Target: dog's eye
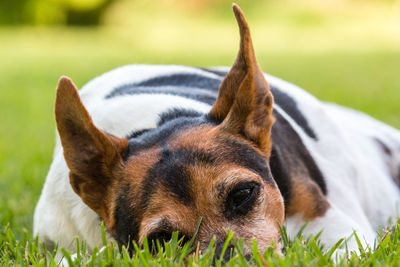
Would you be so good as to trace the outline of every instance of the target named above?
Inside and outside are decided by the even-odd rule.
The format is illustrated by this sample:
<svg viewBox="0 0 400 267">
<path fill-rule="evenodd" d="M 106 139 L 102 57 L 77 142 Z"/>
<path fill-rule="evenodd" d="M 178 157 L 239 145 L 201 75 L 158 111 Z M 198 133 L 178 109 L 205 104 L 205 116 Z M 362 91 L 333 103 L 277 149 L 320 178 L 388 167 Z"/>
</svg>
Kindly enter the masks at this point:
<svg viewBox="0 0 400 267">
<path fill-rule="evenodd" d="M 251 209 L 258 195 L 260 188 L 259 184 L 252 182 L 247 183 L 243 183 L 236 186 L 230 191 L 227 197 L 225 205 L 225 216 L 230 219 L 238 216 L 242 216 L 247 214 Z"/>
<path fill-rule="evenodd" d="M 238 191 L 233 193 L 232 198 L 232 204 L 236 207 L 240 206 L 245 200 L 247 200 L 251 194 L 253 190 L 253 188 L 245 188 L 247 189 L 242 189 Z"/>
</svg>

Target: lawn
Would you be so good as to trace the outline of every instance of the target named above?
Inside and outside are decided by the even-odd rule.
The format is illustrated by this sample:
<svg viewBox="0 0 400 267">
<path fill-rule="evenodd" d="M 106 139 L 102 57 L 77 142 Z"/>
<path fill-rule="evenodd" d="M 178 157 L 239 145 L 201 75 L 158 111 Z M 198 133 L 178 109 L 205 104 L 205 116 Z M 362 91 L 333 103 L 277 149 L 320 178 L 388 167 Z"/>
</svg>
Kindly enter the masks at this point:
<svg viewBox="0 0 400 267">
<path fill-rule="evenodd" d="M 61 75 L 68 75 L 80 86 L 97 75 L 121 65 L 134 63 L 159 64 L 183 64 L 203 67 L 221 65 L 231 65 L 236 55 L 238 38 L 234 21 L 229 19 L 218 21 L 201 21 L 194 17 L 192 25 L 180 20 L 170 19 L 163 21 L 161 17 L 142 28 L 114 27 L 104 27 L 95 29 L 54 27 L 50 28 L 0 28 L 0 152 L 0 264 L 10 264 L 15 260 L 20 263 L 45 264 L 45 259 L 37 249 L 37 245 L 32 237 L 32 219 L 34 208 L 51 161 L 55 128 L 53 109 L 56 82 Z M 259 62 L 263 70 L 299 85 L 322 100 L 334 102 L 361 110 L 395 127 L 400 128 L 400 44 L 398 30 L 388 29 L 382 32 L 375 29 L 379 26 L 353 24 L 350 28 L 328 23 L 323 27 L 293 24 L 274 24 L 265 26 L 259 18 L 253 28 L 253 37 Z M 303 263 L 321 266 L 332 263 L 320 249 L 316 240 L 312 239 L 305 242 L 299 239 L 286 244 L 286 258 L 280 258 L 267 251 L 265 257 L 255 256 L 251 261 L 255 264 L 297 265 Z M 376 252 L 362 251 L 360 257 L 353 255 L 349 259 L 351 265 L 376 263 L 400 265 L 400 229 L 397 225 L 391 234 L 387 234 Z M 197 258 L 193 255 L 186 258 L 188 251 L 176 247 L 176 240 L 163 257 L 154 258 L 146 251 L 135 254 L 133 263 L 147 266 L 165 261 L 168 266 L 184 262 L 202 266 L 212 263 L 212 250 Z M 92 264 L 109 263 L 119 258 L 119 264 L 123 264 L 128 256 L 125 250 L 109 246 L 93 260 Z M 245 259 L 240 257 L 240 243 L 236 255 L 231 264 L 244 264 Z M 90 254 L 84 253 L 79 262 L 88 263 L 92 259 Z M 338 263 L 345 266 L 349 261 L 344 259 Z"/>
</svg>

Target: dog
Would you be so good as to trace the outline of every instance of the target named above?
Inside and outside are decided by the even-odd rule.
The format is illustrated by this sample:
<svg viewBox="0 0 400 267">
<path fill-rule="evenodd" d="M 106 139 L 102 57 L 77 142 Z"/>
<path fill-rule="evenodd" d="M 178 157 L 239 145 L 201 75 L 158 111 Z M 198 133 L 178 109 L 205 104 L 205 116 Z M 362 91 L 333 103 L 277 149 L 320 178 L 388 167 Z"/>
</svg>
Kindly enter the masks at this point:
<svg viewBox="0 0 400 267">
<path fill-rule="evenodd" d="M 293 237 L 308 222 L 302 233 L 307 236 L 320 234 L 320 241 L 330 248 L 341 238 L 347 238 L 347 249 L 357 250 L 358 245 L 352 233 L 356 232 L 363 245 L 372 247 L 377 237 L 376 231 L 398 215 L 400 170 L 400 132 L 364 114 L 350 109 L 319 101 L 305 91 L 283 80 L 263 73 L 257 63 L 248 25 L 242 12 L 236 4 L 232 6 L 240 31 L 240 49 L 232 68 L 219 67 L 206 69 L 182 66 L 130 65 L 118 68 L 96 78 L 84 86 L 79 92 L 69 77 L 62 77 L 58 84 L 55 107 L 55 114 L 58 133 L 54 157 L 34 214 L 34 232 L 49 250 L 58 245 L 74 251 L 76 237 L 85 240 L 89 249 L 102 245 L 101 224 L 105 224 L 107 240 L 128 246 L 133 240 L 141 244 L 145 238 L 167 240 L 175 230 L 187 239 L 193 238 L 203 251 L 211 240 L 215 236 L 217 253 L 221 250 L 229 229 L 245 241 L 245 254 L 251 253 L 246 241 L 256 239 L 260 250 L 264 250 L 274 242 L 279 250 L 280 226 L 285 225 L 289 236 Z M 195 232 L 200 217 L 201 221 L 196 237 Z"/>
</svg>

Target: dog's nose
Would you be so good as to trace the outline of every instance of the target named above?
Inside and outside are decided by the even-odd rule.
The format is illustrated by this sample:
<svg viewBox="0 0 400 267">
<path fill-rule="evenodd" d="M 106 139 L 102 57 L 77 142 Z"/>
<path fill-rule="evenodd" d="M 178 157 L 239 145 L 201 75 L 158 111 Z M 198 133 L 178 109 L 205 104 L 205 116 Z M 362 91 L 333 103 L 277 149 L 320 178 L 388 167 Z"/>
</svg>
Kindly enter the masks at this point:
<svg viewBox="0 0 400 267">
<path fill-rule="evenodd" d="M 156 245 L 157 239 L 162 247 L 164 247 L 165 243 L 170 242 L 170 241 L 172 238 L 173 232 L 161 231 L 152 234 L 147 237 L 149 243 L 152 248 L 153 251 L 157 251 L 156 246 Z M 183 246 L 190 241 L 191 237 L 189 237 L 180 233 L 178 233 L 178 241 L 180 241 L 178 245 Z"/>
<path fill-rule="evenodd" d="M 230 244 L 229 244 L 227 248 L 222 256 L 222 258 L 224 262 L 228 262 L 231 258 L 233 252 L 234 246 Z M 226 242 L 218 242 L 216 245 L 216 247 L 214 257 L 217 261 L 218 260 L 221 258 L 222 250 L 223 252 L 224 243 Z"/>
</svg>

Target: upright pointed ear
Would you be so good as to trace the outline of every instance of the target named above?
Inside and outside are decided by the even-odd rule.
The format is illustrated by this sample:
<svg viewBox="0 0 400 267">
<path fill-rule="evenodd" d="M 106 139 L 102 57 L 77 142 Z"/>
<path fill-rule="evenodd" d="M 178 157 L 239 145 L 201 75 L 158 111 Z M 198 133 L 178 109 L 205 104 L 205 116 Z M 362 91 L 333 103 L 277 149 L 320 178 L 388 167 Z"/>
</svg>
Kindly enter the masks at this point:
<svg viewBox="0 0 400 267">
<path fill-rule="evenodd" d="M 274 120 L 272 113 L 273 103 L 273 98 L 269 86 L 264 77 L 263 73 L 257 63 L 251 39 L 249 27 L 241 10 L 235 3 L 233 9 L 240 31 L 240 49 L 236 59 L 231 69 L 221 84 L 219 90 L 219 95 L 209 114 L 210 118 L 221 123 L 220 127 L 234 134 L 239 135 L 251 141 L 258 147 L 259 147 L 266 157 L 269 157 L 271 148 L 271 130 Z"/>
<path fill-rule="evenodd" d="M 107 220 L 109 220 L 110 190 L 118 171 L 123 165 L 122 155 L 127 151 L 129 140 L 119 138 L 105 133 L 100 130 L 94 125 L 90 116 L 80 99 L 77 89 L 71 80 L 66 77 L 62 77 L 58 84 L 56 100 L 55 111 L 57 126 L 63 148 L 65 160 L 70 170 L 70 183 L 73 189 L 82 199 L 87 205 L 100 215 L 107 224 Z"/>
</svg>

